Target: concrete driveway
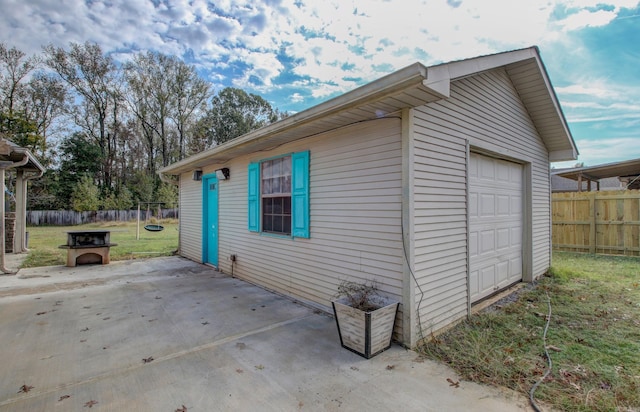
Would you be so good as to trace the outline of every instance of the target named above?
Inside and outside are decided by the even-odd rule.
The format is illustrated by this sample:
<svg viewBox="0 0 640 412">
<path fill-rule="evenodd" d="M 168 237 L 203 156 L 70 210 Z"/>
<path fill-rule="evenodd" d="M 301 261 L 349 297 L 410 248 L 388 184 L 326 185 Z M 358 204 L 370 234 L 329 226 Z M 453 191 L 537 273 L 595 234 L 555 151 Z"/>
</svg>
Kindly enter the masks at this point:
<svg viewBox="0 0 640 412">
<path fill-rule="evenodd" d="M 369 361 L 341 348 L 333 319 L 328 315 L 178 256 L 138 261 L 115 262 L 107 266 L 53 267 L 20 270 L 17 276 L 0 276 L 0 411 L 293 411 L 386 411 L 515 411 L 528 409 L 526 399 L 513 393 L 465 382 L 456 387 L 450 386 L 446 379 L 459 380 L 447 367 L 420 358 L 416 353 L 396 346 Z"/>
</svg>

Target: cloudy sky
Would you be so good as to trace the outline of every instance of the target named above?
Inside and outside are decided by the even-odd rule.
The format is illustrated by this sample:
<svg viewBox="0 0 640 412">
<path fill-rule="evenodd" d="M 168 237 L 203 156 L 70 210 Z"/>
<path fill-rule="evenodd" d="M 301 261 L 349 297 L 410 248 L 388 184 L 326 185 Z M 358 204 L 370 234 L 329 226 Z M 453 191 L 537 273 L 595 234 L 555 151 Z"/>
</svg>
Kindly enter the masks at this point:
<svg viewBox="0 0 640 412">
<path fill-rule="evenodd" d="M 224 0 L 215 1 L 187 0 L 0 0 L 0 41 L 30 54 L 37 54 L 45 44 L 67 47 L 70 42 L 95 42 L 119 61 L 126 61 L 133 52 L 150 49 L 177 56 L 198 67 L 199 72 L 219 90 L 226 86 L 238 87 L 263 96 L 282 111 L 297 112 L 417 61 L 427 65 L 537 45 L 550 76 L 581 154 L 579 161 L 592 165 L 640 157 L 640 0 Z"/>
</svg>

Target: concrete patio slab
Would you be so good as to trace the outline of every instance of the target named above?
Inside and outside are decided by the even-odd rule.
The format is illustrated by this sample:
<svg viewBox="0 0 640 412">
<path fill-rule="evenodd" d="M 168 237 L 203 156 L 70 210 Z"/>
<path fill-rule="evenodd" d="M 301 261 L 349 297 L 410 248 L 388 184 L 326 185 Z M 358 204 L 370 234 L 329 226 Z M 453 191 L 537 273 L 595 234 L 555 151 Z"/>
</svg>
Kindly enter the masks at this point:
<svg viewBox="0 0 640 412">
<path fill-rule="evenodd" d="M 16 276 L 0 276 L 0 411 L 78 411 L 95 410 L 176 411 L 184 406 L 186 411 L 285 411 L 392 410 L 415 411 L 515 411 L 528 409 L 527 399 L 512 392 L 461 381 L 459 387 L 450 386 L 446 379 L 459 380 L 450 368 L 421 358 L 417 354 L 396 345 L 373 359 L 366 360 L 340 347 L 334 320 L 324 313 L 178 256 L 137 261 L 116 262 L 103 266 L 55 267 L 21 270 Z M 33 387 L 26 392 L 19 389 Z"/>
</svg>

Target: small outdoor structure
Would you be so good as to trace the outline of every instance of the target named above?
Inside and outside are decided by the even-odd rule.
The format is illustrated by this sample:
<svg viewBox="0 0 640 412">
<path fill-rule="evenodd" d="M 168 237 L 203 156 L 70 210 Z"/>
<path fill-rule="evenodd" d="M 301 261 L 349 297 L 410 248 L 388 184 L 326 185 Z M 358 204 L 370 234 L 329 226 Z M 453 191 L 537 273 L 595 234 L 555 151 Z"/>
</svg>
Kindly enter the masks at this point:
<svg viewBox="0 0 640 412">
<path fill-rule="evenodd" d="M 21 147 L 10 141 L 0 136 L 0 180 L 1 184 L 0 193 L 3 193 L 0 197 L 0 239 L 3 246 L 0 250 L 0 272 L 7 274 L 15 273 L 5 267 L 5 242 L 7 235 L 5 228 L 5 193 L 7 189 L 5 179 L 7 173 L 15 172 L 14 198 L 15 202 L 13 245 L 11 249 L 13 253 L 22 253 L 27 251 L 26 232 L 26 210 L 28 181 L 42 176 L 45 169 L 28 149 Z"/>
<path fill-rule="evenodd" d="M 568 179 L 575 181 L 572 191 L 592 191 L 592 182 L 595 182 L 595 190 L 635 190 L 640 189 L 640 158 L 630 160 L 610 163 L 593 166 L 572 168 L 552 171 L 552 177 L 556 177 Z M 617 185 L 610 187 L 604 185 L 609 180 L 617 181 Z M 586 180 L 586 189 L 584 186 Z"/>
<path fill-rule="evenodd" d="M 416 63 L 342 95 L 159 170 L 164 179 L 178 181 L 180 197 L 180 255 L 210 264 L 225 272 L 330 312 L 331 301 L 341 281 L 376 281 L 382 294 L 401 302 L 395 324 L 394 337 L 408 347 L 470 315 L 472 305 L 518 282 L 535 280 L 550 267 L 551 241 L 550 162 L 576 159 L 577 150 L 537 48 L 533 47 L 431 66 Z"/>
<path fill-rule="evenodd" d="M 110 247 L 118 245 L 110 242 L 110 231 L 100 230 L 88 230 L 86 231 L 73 231 L 67 232 L 67 244 L 58 246 L 63 249 L 67 249 L 67 261 L 66 266 L 70 267 L 74 267 L 79 264 L 90 264 L 95 263 L 106 264 L 110 264 Z"/>
</svg>

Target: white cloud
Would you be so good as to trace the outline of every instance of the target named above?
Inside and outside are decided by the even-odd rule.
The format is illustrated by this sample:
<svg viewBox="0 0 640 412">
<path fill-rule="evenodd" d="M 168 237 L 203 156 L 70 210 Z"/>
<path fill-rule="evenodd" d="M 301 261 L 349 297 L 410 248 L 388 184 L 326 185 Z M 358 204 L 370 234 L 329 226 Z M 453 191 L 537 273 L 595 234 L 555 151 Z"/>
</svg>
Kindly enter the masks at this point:
<svg viewBox="0 0 640 412">
<path fill-rule="evenodd" d="M 612 20 L 616 18 L 617 14 L 615 11 L 610 11 L 600 10 L 593 12 L 586 10 L 582 10 L 557 23 L 562 27 L 563 31 L 571 31 L 587 27 L 594 27 L 603 26 L 609 24 Z"/>
<path fill-rule="evenodd" d="M 580 147 L 580 161 L 585 162 L 586 165 L 595 165 L 632 159 L 636 158 L 640 158 L 640 148 L 638 144 L 638 137 L 627 137 L 625 138 L 604 138 L 600 140 L 596 140 L 578 139 L 576 144 Z"/>
<path fill-rule="evenodd" d="M 637 0 L 535 0 L 523 1 L 489 0 L 483 2 L 424 0 L 369 0 L 365 2 L 354 0 L 295 1 L 291 0 L 221 0 L 214 3 L 204 0 L 179 0 L 155 3 L 149 0 L 67 1 L 34 0 L 19 2 L 15 0 L 0 0 L 0 26 L 8 28 L 0 40 L 29 53 L 38 53 L 42 45 L 52 42 L 57 46 L 67 47 L 69 42 L 97 41 L 105 51 L 116 50 L 126 59 L 126 48 L 137 50 L 150 49 L 179 56 L 192 49 L 195 59 L 194 64 L 203 69 L 241 62 L 246 71 L 227 81 L 239 86 L 250 86 L 252 76 L 259 77 L 263 93 L 276 88 L 273 79 L 281 75 L 285 68 L 278 58 L 283 49 L 294 62 L 293 74 L 310 79 L 312 97 L 320 98 L 352 89 L 360 84 L 417 61 L 427 64 L 459 59 L 511 49 L 567 40 L 567 32 L 607 24 L 624 8 L 637 7 Z M 584 82 L 557 88 L 560 95 L 583 95 L 598 98 L 612 98 L 607 90 Z M 567 15 L 562 21 L 553 21 L 554 12 L 560 7 Z M 222 82 L 219 72 L 210 76 Z"/>
<path fill-rule="evenodd" d="M 291 95 L 289 100 L 294 103 L 298 103 L 304 101 L 304 95 L 303 97 L 300 93 L 296 92 Z"/>
<path fill-rule="evenodd" d="M 590 83 L 581 83 L 560 87 L 555 87 L 556 92 L 560 95 L 584 95 L 593 97 L 598 98 L 609 98 L 617 96 L 617 92 L 611 89 L 606 87 L 592 86 L 585 86 Z"/>
</svg>

